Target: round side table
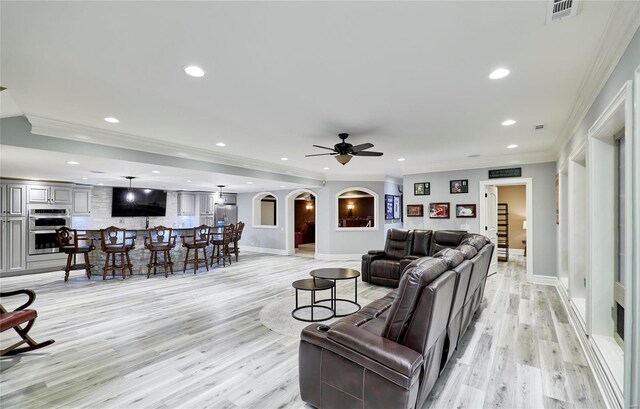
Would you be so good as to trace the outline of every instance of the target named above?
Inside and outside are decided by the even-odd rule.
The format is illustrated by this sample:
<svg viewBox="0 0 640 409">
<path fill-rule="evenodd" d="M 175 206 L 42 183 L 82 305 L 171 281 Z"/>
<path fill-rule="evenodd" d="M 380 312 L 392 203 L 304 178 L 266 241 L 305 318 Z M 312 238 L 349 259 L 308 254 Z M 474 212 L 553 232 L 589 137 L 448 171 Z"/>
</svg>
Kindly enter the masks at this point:
<svg viewBox="0 0 640 409">
<path fill-rule="evenodd" d="M 307 279 L 303 279 L 292 282 L 292 286 L 296 291 L 296 307 L 291 313 L 292 317 L 299 321 L 310 322 L 318 322 L 325 321 L 334 317 L 335 315 L 335 304 L 332 300 L 331 307 L 316 304 L 316 291 L 331 290 L 332 296 L 335 285 L 333 281 L 315 278 L 311 278 Z M 299 290 L 304 291 L 309 291 L 311 294 L 311 304 L 307 305 L 299 306 L 298 295 Z M 332 313 L 327 317 L 319 319 L 314 319 L 314 309 L 317 308 L 328 310 Z M 303 318 L 296 316 L 296 312 L 305 309 L 310 309 L 311 319 Z"/>
<path fill-rule="evenodd" d="M 360 272 L 354 269 L 344 268 L 322 268 L 313 270 L 309 274 L 318 279 L 332 280 L 334 284 L 339 280 L 343 280 L 354 279 L 355 287 L 354 296 L 354 300 L 341 298 L 337 298 L 337 292 L 335 286 L 332 291 L 332 298 L 330 299 L 319 300 L 316 302 L 322 302 L 331 301 L 334 311 L 335 317 L 342 317 L 350 315 L 360 310 L 361 308 L 360 304 L 358 304 L 357 293 L 357 278 L 360 277 Z M 336 305 L 338 301 L 348 303 L 355 305 L 357 309 L 347 314 L 337 314 Z"/>
</svg>

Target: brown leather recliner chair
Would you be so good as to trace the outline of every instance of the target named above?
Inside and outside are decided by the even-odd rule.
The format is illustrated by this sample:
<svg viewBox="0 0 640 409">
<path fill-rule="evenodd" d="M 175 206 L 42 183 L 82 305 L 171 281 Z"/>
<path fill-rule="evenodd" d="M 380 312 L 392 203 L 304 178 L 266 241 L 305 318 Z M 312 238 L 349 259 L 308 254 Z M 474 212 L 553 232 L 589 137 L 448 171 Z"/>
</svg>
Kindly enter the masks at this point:
<svg viewBox="0 0 640 409">
<path fill-rule="evenodd" d="M 401 260 L 410 255 L 413 242 L 413 231 L 404 229 L 390 229 L 387 234 L 384 250 L 372 250 L 362 256 L 362 267 L 361 276 L 363 281 L 374 284 L 397 287 L 400 279 L 401 269 Z"/>
</svg>

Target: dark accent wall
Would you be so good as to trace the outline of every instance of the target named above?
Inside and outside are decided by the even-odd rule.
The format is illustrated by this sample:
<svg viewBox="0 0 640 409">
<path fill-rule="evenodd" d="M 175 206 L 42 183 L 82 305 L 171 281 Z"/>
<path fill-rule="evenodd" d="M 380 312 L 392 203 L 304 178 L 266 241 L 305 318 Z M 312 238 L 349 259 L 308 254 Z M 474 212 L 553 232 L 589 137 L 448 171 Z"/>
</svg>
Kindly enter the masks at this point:
<svg viewBox="0 0 640 409">
<path fill-rule="evenodd" d="M 294 200 L 295 204 L 295 210 L 294 208 L 295 216 L 295 231 L 298 232 L 302 230 L 302 227 L 306 221 L 315 222 L 315 202 L 312 209 L 307 212 L 306 205 L 309 203 L 305 200 Z"/>
</svg>

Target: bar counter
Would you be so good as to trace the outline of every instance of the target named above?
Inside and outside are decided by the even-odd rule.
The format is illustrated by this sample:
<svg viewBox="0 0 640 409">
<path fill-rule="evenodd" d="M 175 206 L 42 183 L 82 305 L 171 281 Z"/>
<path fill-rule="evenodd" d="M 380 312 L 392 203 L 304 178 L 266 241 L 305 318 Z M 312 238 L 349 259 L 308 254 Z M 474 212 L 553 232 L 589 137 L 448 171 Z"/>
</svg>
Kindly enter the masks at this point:
<svg viewBox="0 0 640 409">
<path fill-rule="evenodd" d="M 144 247 L 144 238 L 149 236 L 148 230 L 144 229 L 127 229 L 126 232 L 127 237 L 135 236 L 135 248 L 129 252 L 133 273 L 135 275 L 146 275 L 151 252 Z M 92 267 L 91 272 L 92 276 L 102 276 L 106 253 L 101 251 L 100 229 L 78 229 L 78 234 L 90 238 L 94 238 L 93 242 L 95 249 L 89 253 L 89 257 Z M 172 232 L 172 236 L 176 236 L 175 246 L 171 251 L 171 256 L 174 272 L 182 272 L 186 250 L 182 245 L 182 236 L 193 236 L 193 228 L 173 228 Z M 206 250 L 207 256 L 209 261 L 214 246 L 209 245 Z M 161 266 L 156 269 L 158 275 L 164 275 L 164 271 Z M 187 272 L 193 273 L 193 265 L 191 262 L 187 267 Z M 116 258 L 116 263 L 121 263 L 119 254 Z M 116 270 L 116 278 L 122 278 Z M 81 263 L 81 257 L 79 257 L 76 262 Z M 108 271 L 108 278 L 112 274 Z M 162 254 L 157 257 L 161 260 Z M 130 275 L 127 268 L 127 276 Z"/>
</svg>

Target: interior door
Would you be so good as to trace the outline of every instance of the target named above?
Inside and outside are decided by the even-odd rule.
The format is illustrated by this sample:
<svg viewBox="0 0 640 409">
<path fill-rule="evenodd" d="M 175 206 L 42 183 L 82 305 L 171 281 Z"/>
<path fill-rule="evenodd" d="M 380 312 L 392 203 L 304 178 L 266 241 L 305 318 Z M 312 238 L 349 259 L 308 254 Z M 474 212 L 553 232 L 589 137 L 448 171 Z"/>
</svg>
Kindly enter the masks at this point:
<svg viewBox="0 0 640 409">
<path fill-rule="evenodd" d="M 493 254 L 489 271 L 492 273 L 497 271 L 497 252 L 498 238 L 497 234 L 498 230 L 498 219 L 497 215 L 498 211 L 497 207 L 498 201 L 498 186 L 488 185 L 485 188 L 485 196 L 484 203 L 485 219 L 484 234 L 488 237 L 495 247 Z"/>
</svg>

